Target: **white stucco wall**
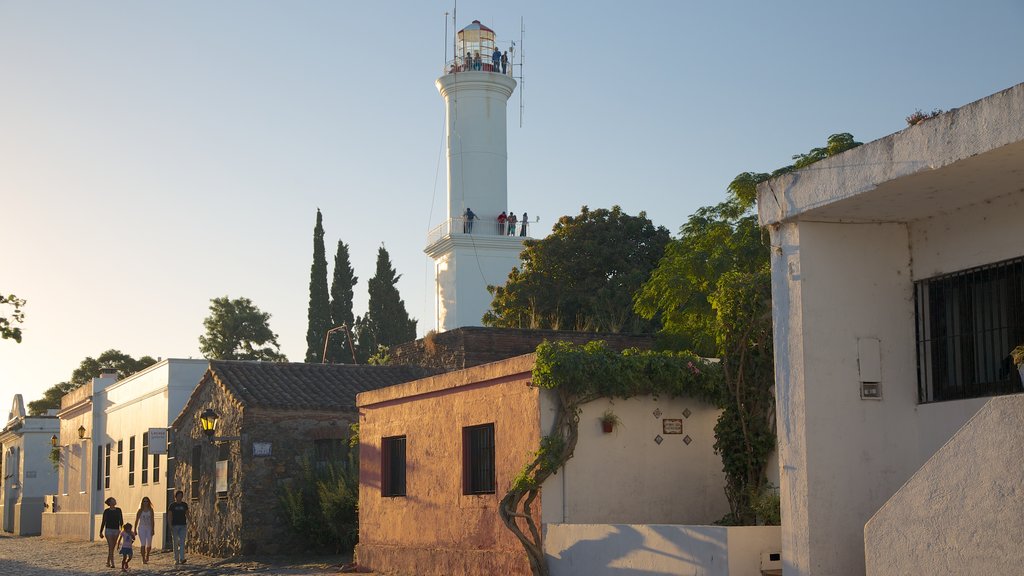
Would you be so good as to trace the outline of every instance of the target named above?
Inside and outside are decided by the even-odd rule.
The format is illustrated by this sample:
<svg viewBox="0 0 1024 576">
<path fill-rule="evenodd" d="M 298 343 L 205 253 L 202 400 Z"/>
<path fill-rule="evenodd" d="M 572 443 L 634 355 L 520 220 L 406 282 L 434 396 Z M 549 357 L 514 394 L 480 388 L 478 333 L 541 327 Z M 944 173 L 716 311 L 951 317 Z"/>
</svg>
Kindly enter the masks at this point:
<svg viewBox="0 0 1024 576">
<path fill-rule="evenodd" d="M 522 239 L 517 236 L 483 236 L 456 234 L 428 247 L 428 253 L 435 261 L 435 290 L 436 326 L 440 332 L 466 326 L 482 326 L 482 316 L 490 309 L 492 298 L 487 289 L 487 285 L 504 285 L 511 270 L 521 264 Z"/>
<path fill-rule="evenodd" d="M 163 514 L 168 503 L 168 490 L 173 488 L 169 481 L 169 467 L 166 455 L 160 456 L 160 477 L 153 477 L 153 456 L 149 456 L 149 477 L 147 483 L 142 484 L 142 436 L 151 428 L 167 428 L 178 414 L 208 367 L 207 360 L 167 359 L 142 371 L 108 386 L 96 395 L 95 403 L 102 414 L 103 425 L 98 425 L 92 446 L 111 444 L 111 462 L 110 487 L 96 494 L 93 505 L 93 523 L 98 525 L 103 509 L 102 501 L 111 496 L 117 500 L 126 522 L 135 522 L 135 514 L 144 495 L 150 498 L 156 511 L 156 532 L 153 547 L 160 547 L 164 537 Z M 135 485 L 129 485 L 130 439 L 135 437 Z M 117 442 L 123 441 L 123 457 L 121 466 L 117 466 Z M 90 490 L 95 491 L 95 486 L 90 486 Z"/>
<path fill-rule="evenodd" d="M 57 488 L 57 471 L 49 457 L 51 449 L 51 438 L 58 430 L 58 419 L 54 416 L 27 416 L 20 395 L 16 395 L 12 417 L 0 432 L 0 445 L 3 451 L 3 471 L 0 477 L 0 529 L 20 535 L 40 534 L 44 495 L 51 493 Z"/>
<path fill-rule="evenodd" d="M 1021 467 L 1024 457 L 1024 394 L 993 398 L 885 504 L 864 527 L 868 576 L 907 576 L 923 574 L 1019 574 L 1024 563 L 1024 549 L 1021 545 L 1021 535 L 1024 531 L 1024 474 Z"/>
<path fill-rule="evenodd" d="M 761 553 L 778 553 L 780 528 L 776 526 L 744 527 L 661 525 L 547 524 L 545 535 L 545 549 L 551 576 L 590 576 L 600 574 L 613 574 L 617 576 L 740 576 L 761 574 Z"/>
<path fill-rule="evenodd" d="M 550 478 L 543 486 L 542 520 L 547 523 L 609 524 L 707 524 L 721 519 L 730 510 L 724 494 L 725 481 L 720 457 L 714 453 L 714 426 L 720 411 L 693 398 L 654 398 L 647 396 L 612 402 L 604 399 L 584 405 L 580 415 L 579 438 L 574 456 L 558 474 Z M 549 430 L 554 406 L 550 394 L 542 394 L 542 434 Z M 609 408 L 622 420 L 612 433 L 603 433 L 599 418 Z M 683 434 L 666 434 L 663 430 L 663 419 L 682 419 Z M 663 440 L 659 445 L 654 439 L 660 435 Z M 688 418 L 683 416 L 684 409 L 691 412 Z M 684 441 L 687 436 L 692 440 L 688 446 Z"/>
<path fill-rule="evenodd" d="M 783 558 L 787 574 L 852 575 L 865 573 L 862 525 L 985 401 L 977 399 L 921 405 L 917 400 L 913 280 L 1024 255 L 1024 237 L 1006 232 L 1015 229 L 1024 197 L 1019 171 L 1024 162 L 1024 133 L 1020 120 L 1024 104 L 1023 84 L 914 127 L 816 164 L 813 169 L 784 176 L 758 188 L 760 217 L 771 233 L 783 534 Z M 857 340 L 862 337 L 880 341 L 881 400 L 860 399 Z"/>
</svg>

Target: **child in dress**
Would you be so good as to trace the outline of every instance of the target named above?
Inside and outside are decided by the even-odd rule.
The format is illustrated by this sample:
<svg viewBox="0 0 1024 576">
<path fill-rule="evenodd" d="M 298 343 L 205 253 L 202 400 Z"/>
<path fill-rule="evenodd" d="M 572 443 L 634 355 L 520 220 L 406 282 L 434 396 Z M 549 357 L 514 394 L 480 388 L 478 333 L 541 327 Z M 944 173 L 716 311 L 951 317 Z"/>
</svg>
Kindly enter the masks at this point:
<svg viewBox="0 0 1024 576">
<path fill-rule="evenodd" d="M 129 564 L 133 556 L 133 551 L 132 547 L 135 537 L 131 523 L 125 523 L 118 537 L 117 547 L 122 558 L 121 567 L 123 571 L 128 572 Z"/>
</svg>

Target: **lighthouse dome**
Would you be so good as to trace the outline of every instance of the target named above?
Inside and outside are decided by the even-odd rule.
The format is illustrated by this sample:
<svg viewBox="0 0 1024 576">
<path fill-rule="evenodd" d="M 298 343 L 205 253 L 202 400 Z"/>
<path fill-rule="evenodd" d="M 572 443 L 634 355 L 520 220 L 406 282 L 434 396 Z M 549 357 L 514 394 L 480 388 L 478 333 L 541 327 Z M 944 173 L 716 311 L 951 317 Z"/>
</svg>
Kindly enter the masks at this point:
<svg viewBox="0 0 1024 576">
<path fill-rule="evenodd" d="M 485 62 L 484 70 L 491 70 L 490 65 L 485 63 L 490 62 L 491 56 L 496 46 L 495 31 L 482 24 L 476 19 L 457 33 L 457 57 L 471 61 L 478 57 Z"/>
</svg>

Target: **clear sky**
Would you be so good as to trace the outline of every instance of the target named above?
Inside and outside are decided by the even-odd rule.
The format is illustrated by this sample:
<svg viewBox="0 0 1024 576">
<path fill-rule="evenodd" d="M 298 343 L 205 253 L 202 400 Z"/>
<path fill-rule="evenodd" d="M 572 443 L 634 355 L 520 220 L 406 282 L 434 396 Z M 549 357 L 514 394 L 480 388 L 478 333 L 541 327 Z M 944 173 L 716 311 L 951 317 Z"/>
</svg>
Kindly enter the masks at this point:
<svg viewBox="0 0 1024 576">
<path fill-rule="evenodd" d="M 304 358 L 314 213 L 323 210 L 329 261 L 339 239 L 348 243 L 357 277 L 356 314 L 364 311 L 378 245 L 385 244 L 400 275 L 399 289 L 422 334 L 433 327 L 432 265 L 423 252 L 426 233 L 444 217 L 443 102 L 434 85 L 445 56 L 446 20 L 452 1 L 96 1 L 0 0 L 0 291 L 28 299 L 23 344 L 0 340 L 0 401 L 5 412 L 15 392 L 32 401 L 53 384 L 66 380 L 81 360 L 114 347 L 134 356 L 199 358 L 198 341 L 211 297 L 249 297 L 264 311 L 290 360 Z M 1024 81 L 1024 3 L 1018 0 L 721 1 L 552 2 L 462 1 L 457 4 L 459 28 L 476 18 L 495 30 L 502 45 L 524 36 L 525 80 L 509 103 L 509 208 L 542 218 L 534 234 L 565 214 L 618 204 L 631 215 L 642 210 L 675 233 L 695 208 L 719 202 L 729 181 L 740 171 L 771 171 L 841 131 L 866 142 L 902 129 L 913 110 L 957 107 Z"/>
</svg>

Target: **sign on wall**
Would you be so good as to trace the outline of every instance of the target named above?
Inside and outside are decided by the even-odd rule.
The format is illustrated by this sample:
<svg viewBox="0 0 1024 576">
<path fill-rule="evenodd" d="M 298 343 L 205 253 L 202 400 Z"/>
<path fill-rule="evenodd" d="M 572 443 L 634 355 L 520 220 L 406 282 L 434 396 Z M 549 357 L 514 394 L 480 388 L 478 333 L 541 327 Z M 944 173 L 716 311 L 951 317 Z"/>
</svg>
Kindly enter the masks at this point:
<svg viewBox="0 0 1024 576">
<path fill-rule="evenodd" d="M 163 454 L 167 454 L 167 428 L 148 428 L 148 440 L 149 444 L 148 449 L 148 453 L 152 455 Z"/>
<path fill-rule="evenodd" d="M 228 488 L 228 461 L 224 460 L 216 461 L 216 467 L 215 490 L 219 493 L 226 493 Z"/>
<path fill-rule="evenodd" d="M 663 427 L 663 434 L 683 434 L 683 419 L 662 419 Z"/>
<path fill-rule="evenodd" d="M 253 442 L 253 457 L 268 457 L 272 455 L 272 444 L 269 442 Z"/>
</svg>

